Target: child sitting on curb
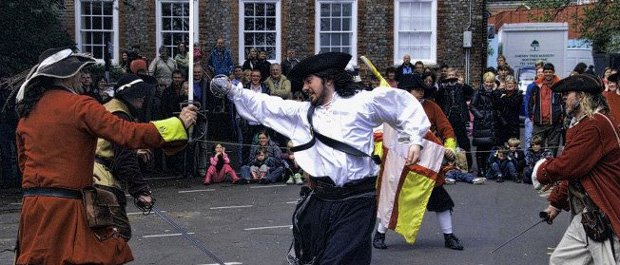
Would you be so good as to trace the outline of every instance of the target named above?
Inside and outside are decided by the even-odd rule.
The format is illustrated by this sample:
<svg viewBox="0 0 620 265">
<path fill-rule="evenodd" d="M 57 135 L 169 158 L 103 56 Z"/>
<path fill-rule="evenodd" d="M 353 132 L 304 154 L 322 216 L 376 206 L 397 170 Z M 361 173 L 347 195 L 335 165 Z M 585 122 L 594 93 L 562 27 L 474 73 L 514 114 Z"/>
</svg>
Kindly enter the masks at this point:
<svg viewBox="0 0 620 265">
<path fill-rule="evenodd" d="M 486 175 L 488 179 L 496 179 L 497 182 L 504 182 L 505 178 L 516 180 L 518 176 L 515 165 L 512 160 L 508 155 L 509 152 L 507 148 L 503 147 L 499 147 L 496 151 L 492 151 L 491 155 L 488 160 L 489 169 Z"/>
<path fill-rule="evenodd" d="M 230 160 L 225 152 L 225 148 L 221 144 L 217 143 L 217 144 L 213 146 L 212 155 L 210 159 L 210 166 L 205 176 L 204 185 L 209 185 L 213 182 L 214 183 L 222 182 L 226 180 L 226 174 L 230 175 L 231 180 L 233 183 L 237 183 L 241 184 L 240 180 L 237 176 L 235 172 L 230 165 Z"/>
</svg>

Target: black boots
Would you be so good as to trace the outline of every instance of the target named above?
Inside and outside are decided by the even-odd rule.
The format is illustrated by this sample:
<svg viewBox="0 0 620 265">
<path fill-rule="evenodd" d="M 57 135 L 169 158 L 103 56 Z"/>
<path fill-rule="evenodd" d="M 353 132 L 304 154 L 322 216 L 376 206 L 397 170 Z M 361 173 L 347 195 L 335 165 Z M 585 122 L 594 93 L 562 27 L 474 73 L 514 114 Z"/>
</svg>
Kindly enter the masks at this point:
<svg viewBox="0 0 620 265">
<path fill-rule="evenodd" d="M 384 233 L 380 233 L 377 231 L 376 230 L 373 241 L 373 247 L 379 249 L 387 249 L 387 245 L 385 243 L 385 235 Z"/>
<path fill-rule="evenodd" d="M 447 248 L 449 248 L 455 250 L 463 250 L 464 248 L 460 243 L 458 238 L 452 234 L 444 234 L 445 246 Z M 376 238 L 375 236 L 375 240 L 376 242 Z"/>
</svg>

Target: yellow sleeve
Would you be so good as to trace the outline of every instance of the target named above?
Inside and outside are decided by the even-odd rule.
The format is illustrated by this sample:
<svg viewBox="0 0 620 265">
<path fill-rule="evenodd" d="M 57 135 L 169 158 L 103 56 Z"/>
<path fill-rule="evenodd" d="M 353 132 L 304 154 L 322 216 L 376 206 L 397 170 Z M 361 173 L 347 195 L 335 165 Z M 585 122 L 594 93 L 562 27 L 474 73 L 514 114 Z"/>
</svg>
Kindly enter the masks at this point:
<svg viewBox="0 0 620 265">
<path fill-rule="evenodd" d="M 454 138 L 447 138 L 444 143 L 444 147 L 453 151 L 454 153 L 456 150 L 456 140 L 455 142 Z"/>
<path fill-rule="evenodd" d="M 375 156 L 375 155 L 382 159 L 383 157 L 383 150 L 382 141 L 376 141 L 375 143 L 374 141 L 374 145 L 373 154 L 371 155 Z"/>
<path fill-rule="evenodd" d="M 188 134 L 184 127 L 183 123 L 180 119 L 176 117 L 172 117 L 167 119 L 155 121 L 150 122 L 155 125 L 158 131 L 165 142 L 184 141 L 188 140 Z"/>
</svg>

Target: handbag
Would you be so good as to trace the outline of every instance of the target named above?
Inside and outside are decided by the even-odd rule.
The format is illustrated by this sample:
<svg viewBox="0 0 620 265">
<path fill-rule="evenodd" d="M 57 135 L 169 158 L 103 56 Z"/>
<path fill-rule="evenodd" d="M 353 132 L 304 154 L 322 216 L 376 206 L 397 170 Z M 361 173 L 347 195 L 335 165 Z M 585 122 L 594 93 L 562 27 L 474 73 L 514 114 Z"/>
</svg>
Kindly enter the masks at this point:
<svg viewBox="0 0 620 265">
<path fill-rule="evenodd" d="M 611 238 L 612 233 L 609 221 L 603 212 L 597 209 L 591 211 L 590 207 L 586 207 L 587 211 L 582 212 L 582 218 L 581 222 L 588 238 L 594 241 L 599 242 L 603 242 L 610 238 Z"/>
<path fill-rule="evenodd" d="M 104 229 L 112 227 L 114 223 L 112 213 L 110 207 L 120 207 L 115 195 L 111 192 L 103 189 L 92 186 L 88 186 L 81 190 L 82 196 L 82 201 L 88 226 L 93 230 Z"/>
</svg>

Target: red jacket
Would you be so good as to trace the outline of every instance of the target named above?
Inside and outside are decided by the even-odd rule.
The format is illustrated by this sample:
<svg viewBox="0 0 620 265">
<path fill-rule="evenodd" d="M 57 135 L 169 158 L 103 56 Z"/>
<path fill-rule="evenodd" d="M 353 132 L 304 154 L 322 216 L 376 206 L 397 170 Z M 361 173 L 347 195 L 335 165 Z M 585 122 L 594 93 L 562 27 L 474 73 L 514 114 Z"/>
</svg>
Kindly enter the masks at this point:
<svg viewBox="0 0 620 265">
<path fill-rule="evenodd" d="M 133 149 L 162 147 L 165 143 L 154 124 L 136 124 L 121 119 L 107 111 L 105 107 L 90 97 L 77 95 L 64 90 L 51 90 L 46 92 L 28 116 L 20 120 L 16 131 L 19 167 L 23 175 L 22 188 L 41 187 L 52 187 L 74 189 L 80 189 L 93 184 L 93 168 L 96 145 L 99 136 L 116 144 Z M 122 264 L 134 260 L 129 245 L 120 237 L 99 241 L 87 225 L 81 200 L 55 197 L 29 196 L 22 199 L 22 210 L 20 215 L 19 236 L 20 254 L 16 264 L 41 264 L 46 265 L 69 264 Z"/>
<path fill-rule="evenodd" d="M 560 156 L 556 158 L 548 158 L 539 168 L 537 172 L 537 179 L 542 184 L 547 184 L 557 181 L 562 181 L 560 185 L 554 189 L 548 199 L 553 207 L 567 210 L 569 206 L 567 185 L 569 180 L 579 180 L 593 201 L 608 217 L 616 234 L 620 234 L 620 147 L 614 131 L 618 132 L 602 115 L 596 114 L 591 118 L 585 118 L 566 132 L 566 145 Z"/>
</svg>

